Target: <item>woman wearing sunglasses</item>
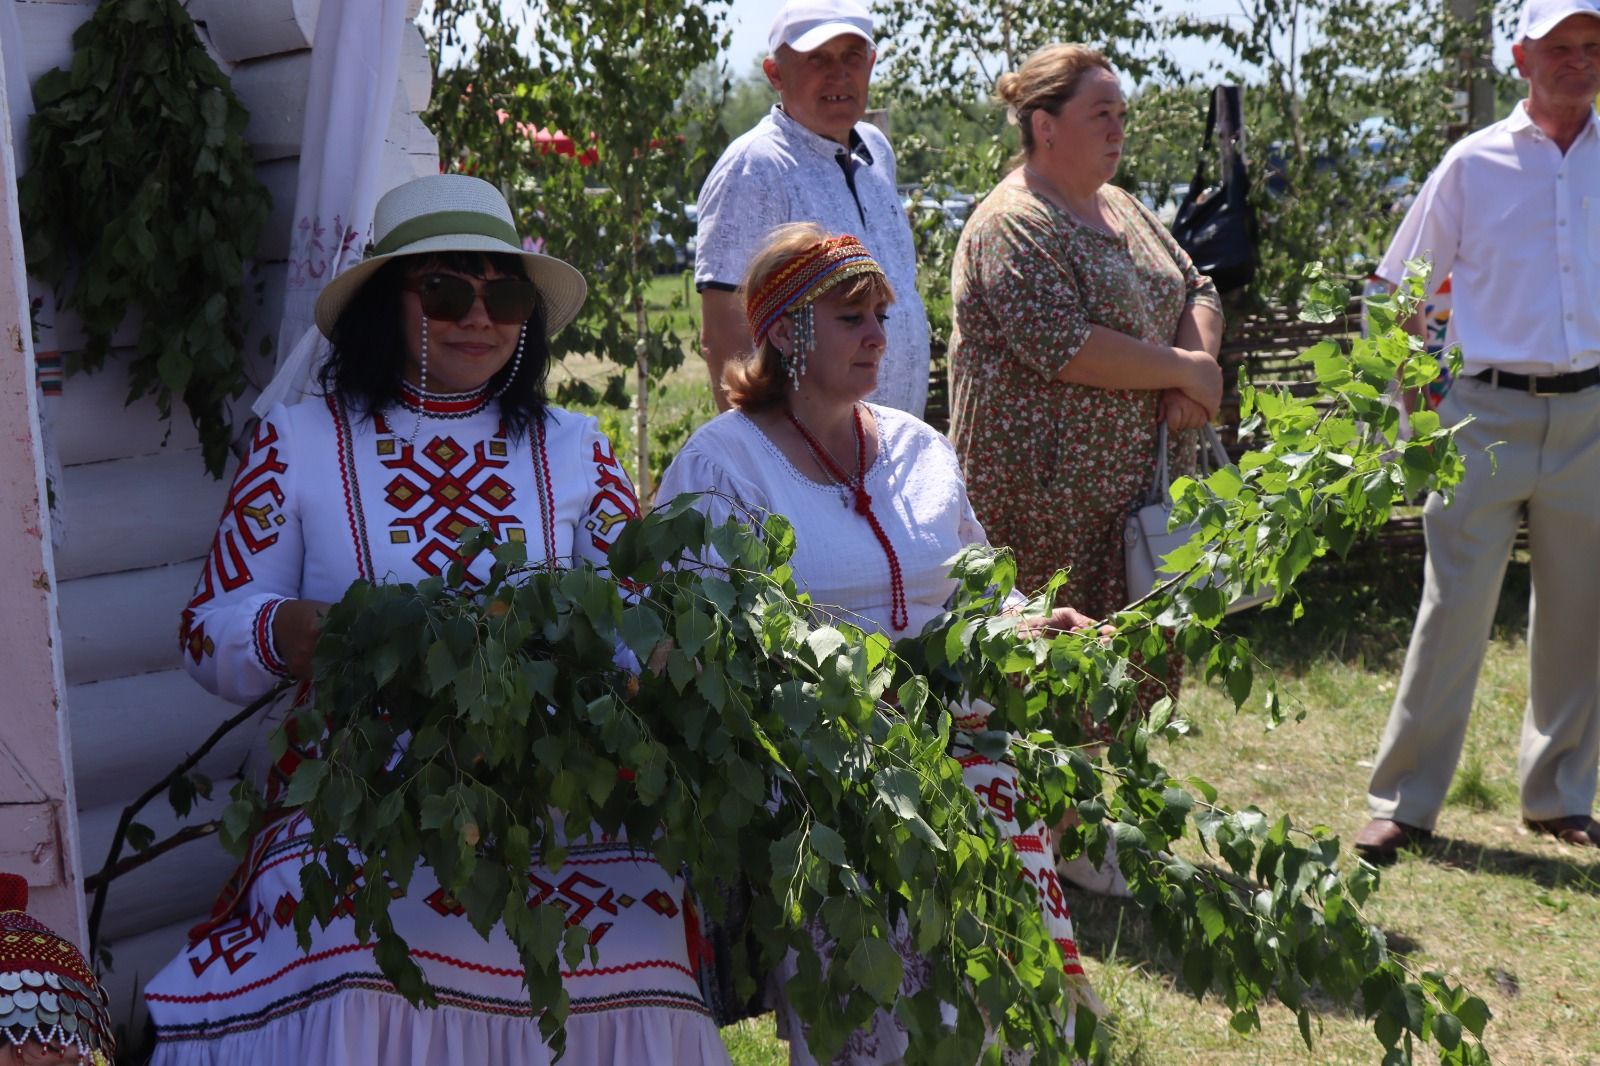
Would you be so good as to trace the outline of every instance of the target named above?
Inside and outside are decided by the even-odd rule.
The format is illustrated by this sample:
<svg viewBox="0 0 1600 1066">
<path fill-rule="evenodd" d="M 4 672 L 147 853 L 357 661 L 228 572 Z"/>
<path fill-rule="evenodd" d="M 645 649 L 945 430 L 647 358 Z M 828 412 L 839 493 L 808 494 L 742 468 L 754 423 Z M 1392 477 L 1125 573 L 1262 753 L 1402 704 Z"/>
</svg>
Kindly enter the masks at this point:
<svg viewBox="0 0 1600 1066">
<path fill-rule="evenodd" d="M 499 540 L 524 542 L 530 563 L 605 565 L 608 549 L 638 509 L 631 485 L 595 421 L 546 404 L 547 338 L 573 320 L 586 294 L 585 280 L 564 261 L 523 251 L 506 203 L 494 187 L 475 178 L 445 174 L 410 182 L 379 200 L 369 256 L 331 282 L 318 298 L 315 320 L 334 350 L 320 377 L 326 394 L 268 412 L 237 475 L 213 548 L 181 624 L 184 665 L 208 690 L 243 704 L 287 678 L 308 682 L 321 610 L 356 581 L 418 581 L 458 562 L 460 533 L 487 522 Z M 297 814 L 263 829 L 212 919 L 145 990 L 159 1040 L 154 1063 L 277 1066 L 286 1063 L 547 1063 L 552 1060 L 530 1015 L 517 952 L 498 925 L 485 941 L 425 867 L 390 905 L 390 916 L 438 998 L 437 1008 L 413 1008 L 384 979 L 348 915 L 312 930 L 309 952 L 299 948 L 292 919 L 309 853 L 306 822 Z M 557 874 L 536 861 L 530 871 L 530 902 L 552 902 L 587 929 L 599 956 L 562 975 L 570 1001 L 565 1064 L 727 1062 L 727 1057 L 691 971 L 684 885 L 645 849 L 578 835 Z M 465 561 L 470 583 L 487 577 L 488 553 Z"/>
</svg>

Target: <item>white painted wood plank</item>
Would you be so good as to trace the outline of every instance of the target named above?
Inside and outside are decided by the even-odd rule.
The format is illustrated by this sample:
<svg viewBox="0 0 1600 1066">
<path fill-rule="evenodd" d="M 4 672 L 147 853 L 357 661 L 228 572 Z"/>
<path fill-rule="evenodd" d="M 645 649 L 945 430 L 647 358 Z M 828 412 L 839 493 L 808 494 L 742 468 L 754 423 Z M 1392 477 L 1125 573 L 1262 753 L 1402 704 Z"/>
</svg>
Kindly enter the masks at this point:
<svg viewBox="0 0 1600 1066">
<path fill-rule="evenodd" d="M 431 101 L 432 69 L 425 39 L 420 28 L 413 26 L 402 34 L 398 97 L 405 109 L 414 113 L 423 112 Z"/>
<path fill-rule="evenodd" d="M 57 556 L 57 580 L 61 581 L 162 565 L 203 555 L 209 546 L 227 494 L 227 484 L 207 475 L 200 449 L 169 449 L 154 454 L 66 467 L 56 494 L 66 535 Z"/>
<path fill-rule="evenodd" d="M 188 8 L 192 17 L 205 23 L 214 46 L 221 55 L 233 63 L 311 47 L 321 0 L 190 0 Z"/>
<path fill-rule="evenodd" d="M 109 998 L 109 1011 L 113 1024 L 125 1026 L 125 1033 L 142 1033 L 147 1012 L 143 994 L 143 987 L 186 946 L 189 930 L 206 918 L 210 909 L 206 907 L 168 925 L 125 935 L 117 940 L 104 942 L 111 959 L 110 969 L 100 974 L 100 983 Z"/>
<path fill-rule="evenodd" d="M 244 136 L 251 146 L 254 158 L 259 161 L 298 157 L 301 147 L 311 69 L 311 52 L 307 50 L 269 56 L 240 63 L 233 72 L 232 85 L 237 96 L 251 114 Z"/>
<path fill-rule="evenodd" d="M 60 804 L 49 801 L 0 804 L 0 870 L 23 876 L 30 886 L 47 887 L 59 885 L 62 879 Z"/>
<path fill-rule="evenodd" d="M 15 5 L 23 43 L 21 53 L 30 85 L 46 72 L 57 67 L 70 68 L 72 57 L 71 37 L 75 30 L 94 13 L 94 2 L 34 2 L 23 0 Z"/>
<path fill-rule="evenodd" d="M 128 389 L 127 352 L 113 352 L 102 369 L 92 374 L 76 373 L 64 381 L 54 432 L 54 444 L 63 466 L 97 462 L 132 455 L 156 453 L 166 449 L 182 450 L 196 447 L 199 441 L 190 419 L 181 411 L 170 423 L 160 419 L 154 400 L 146 397 L 125 406 Z"/>
<path fill-rule="evenodd" d="M 75 579 L 60 584 L 60 619 L 66 679 L 69 686 L 172 669 L 180 666 L 178 632 L 181 611 L 189 600 L 202 565 L 199 557 L 167 566 Z"/>
<path fill-rule="evenodd" d="M 198 438 L 192 422 L 182 404 L 177 404 L 173 420 L 162 420 L 153 399 L 143 396 L 126 405 L 128 389 L 127 350 L 114 351 L 99 372 L 69 374 L 64 383 L 54 426 L 54 444 L 61 463 L 66 467 L 142 455 L 163 454 L 197 448 Z M 261 330 L 269 323 L 274 329 L 282 308 L 283 266 L 268 263 L 252 281 L 247 311 L 251 316 L 244 350 L 249 388 L 233 406 L 235 422 L 249 414 L 249 407 L 271 370 L 270 355 L 263 371 L 258 351 Z M 259 298 L 254 291 L 256 281 L 263 286 Z"/>
<path fill-rule="evenodd" d="M 47 509 L 45 462 L 39 414 L 26 273 L 18 207 L 12 123 L 0 121 L 0 346 L 0 424 L 7 430 L 0 438 L 0 572 L 0 682 L 5 685 L 4 722 L 0 745 L 9 752 L 4 762 L 20 771 L 19 778 L 6 781 L 5 791 L 38 792 L 40 802 L 10 808 L 0 837 L 24 848 L 26 855 L 6 854 L 5 860 L 23 859 L 29 882 L 43 890 L 36 894 L 35 916 L 79 944 L 86 934 L 77 862 L 78 833 L 64 695 L 63 649 L 58 626 L 58 588 Z M 9 114 L 5 79 L 0 72 L 0 115 Z"/>
<path fill-rule="evenodd" d="M 207 912 L 236 864 L 214 835 L 184 844 L 114 881 L 109 890 L 100 935 L 109 940 L 165 926 L 187 916 Z M 136 820 L 152 829 L 158 842 L 185 825 L 201 823 L 221 816 L 234 781 L 218 780 L 212 799 L 198 801 L 188 819 L 180 820 L 163 798 L 154 801 L 141 812 Z M 122 810 L 121 804 L 80 811 L 79 821 L 85 869 L 92 873 L 101 867 Z"/>
<path fill-rule="evenodd" d="M 80 809 L 126 804 L 205 740 L 221 723 L 238 711 L 237 707 L 207 692 L 181 669 L 69 687 L 68 698 L 76 780 L 76 800 Z M 256 750 L 264 752 L 268 726 L 265 715 L 258 721 L 242 725 L 220 741 L 197 768 L 215 781 L 238 774 Z"/>
<path fill-rule="evenodd" d="M 257 244 L 256 259 L 263 261 L 287 260 L 293 228 L 299 166 L 297 154 L 292 157 L 262 161 L 256 166 L 256 177 L 266 188 L 272 200 L 272 207 Z"/>
</svg>

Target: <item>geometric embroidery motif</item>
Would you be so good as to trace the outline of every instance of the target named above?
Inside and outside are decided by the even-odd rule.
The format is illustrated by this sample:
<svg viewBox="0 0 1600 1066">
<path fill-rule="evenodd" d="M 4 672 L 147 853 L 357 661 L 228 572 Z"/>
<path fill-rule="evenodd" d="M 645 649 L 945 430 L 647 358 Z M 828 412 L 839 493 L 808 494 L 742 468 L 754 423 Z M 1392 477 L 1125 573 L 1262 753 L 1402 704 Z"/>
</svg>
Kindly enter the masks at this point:
<svg viewBox="0 0 1600 1066">
<path fill-rule="evenodd" d="M 607 554 L 627 521 L 638 518 L 640 513 L 636 495 L 616 459 L 614 449 L 608 452 L 600 441 L 594 441 L 592 449 L 596 489 L 584 521 L 585 530 L 589 531 L 593 547 Z"/>
<path fill-rule="evenodd" d="M 421 448 L 386 435 L 377 441 L 377 451 L 384 467 L 396 473 L 384 487 L 384 500 L 398 515 L 389 523 L 391 543 L 418 545 L 413 561 L 427 573 L 438 576 L 452 563 L 463 561 L 457 547 L 462 533 L 486 523 L 497 541 L 526 539 L 519 518 L 508 510 L 517 501 L 513 487 L 497 473 L 509 465 L 504 437 L 478 443 L 470 451 L 450 436 L 436 436 Z M 468 574 L 469 583 L 478 580 Z"/>
<path fill-rule="evenodd" d="M 200 959 L 197 949 L 188 960 L 194 975 L 198 977 L 220 959 L 232 975 L 257 956 L 255 951 L 247 950 L 264 939 L 265 934 L 264 913 L 258 909 L 255 914 L 241 917 L 212 930 L 205 942 L 211 953 Z"/>
<path fill-rule="evenodd" d="M 278 453 L 279 436 L 274 424 L 263 422 L 256 427 L 250 451 L 238 469 L 224 507 L 224 520 L 214 540 L 194 593 L 181 618 L 179 643 L 196 664 L 214 652 L 214 643 L 195 619 L 195 610 L 212 600 L 220 591 L 233 592 L 254 580 L 247 559 L 258 554 L 278 542 L 278 531 L 287 521 L 281 510 L 285 497 L 277 477 L 288 470 Z"/>
</svg>

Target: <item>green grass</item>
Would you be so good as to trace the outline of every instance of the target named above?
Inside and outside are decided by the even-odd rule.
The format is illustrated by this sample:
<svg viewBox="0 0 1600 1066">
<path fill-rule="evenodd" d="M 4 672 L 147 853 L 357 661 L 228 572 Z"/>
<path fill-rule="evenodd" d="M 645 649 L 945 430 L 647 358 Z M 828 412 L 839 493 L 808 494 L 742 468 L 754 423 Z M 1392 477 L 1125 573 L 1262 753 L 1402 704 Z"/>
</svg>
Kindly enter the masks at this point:
<svg viewBox="0 0 1600 1066">
<path fill-rule="evenodd" d="M 1438 845 L 1387 870 L 1367 912 L 1418 967 L 1446 971 L 1485 999 L 1493 1013 L 1485 1042 L 1494 1062 L 1512 1064 L 1600 1064 L 1600 972 L 1591 943 L 1600 925 L 1600 861 L 1520 828 L 1516 771 L 1518 739 L 1527 691 L 1526 566 L 1514 563 L 1481 678 L 1455 799 L 1440 817 Z M 1223 802 L 1287 814 L 1299 825 L 1327 824 L 1347 844 L 1365 821 L 1364 792 L 1376 746 L 1394 696 L 1420 583 L 1420 563 L 1380 560 L 1337 579 L 1312 577 L 1302 586 L 1306 616 L 1291 626 L 1287 609 L 1241 616 L 1229 624 L 1250 636 L 1257 653 L 1277 677 L 1288 708 L 1305 716 L 1269 732 L 1264 714 L 1235 712 L 1222 690 L 1189 684 L 1181 705 L 1196 727 L 1192 735 L 1158 754 L 1170 771 L 1200 776 L 1219 788 Z M 1284 1009 L 1264 1009 L 1261 1032 L 1244 1038 L 1229 1029 L 1227 1009 L 1211 998 L 1199 1003 L 1177 988 L 1171 961 L 1155 944 L 1150 926 L 1134 904 L 1079 894 L 1073 897 L 1077 933 L 1090 977 L 1116 1017 L 1118 1066 L 1378 1063 L 1382 1050 L 1360 1013 L 1325 1003 L 1310 1052 L 1302 1045 L 1293 1016 Z M 768 1018 L 745 1026 L 730 1043 L 739 1066 L 783 1061 Z"/>
</svg>

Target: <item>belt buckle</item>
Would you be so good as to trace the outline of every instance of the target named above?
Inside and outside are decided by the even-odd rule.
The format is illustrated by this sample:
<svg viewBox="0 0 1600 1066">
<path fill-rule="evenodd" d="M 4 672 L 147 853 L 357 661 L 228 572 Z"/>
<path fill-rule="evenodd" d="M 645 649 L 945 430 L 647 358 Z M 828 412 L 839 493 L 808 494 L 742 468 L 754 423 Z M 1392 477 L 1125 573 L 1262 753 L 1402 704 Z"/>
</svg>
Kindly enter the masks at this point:
<svg viewBox="0 0 1600 1066">
<path fill-rule="evenodd" d="M 1528 375 L 1528 390 L 1529 394 L 1535 397 L 1549 397 L 1562 394 L 1558 391 L 1542 391 L 1539 386 L 1539 382 L 1544 379 L 1537 375 Z"/>
</svg>

